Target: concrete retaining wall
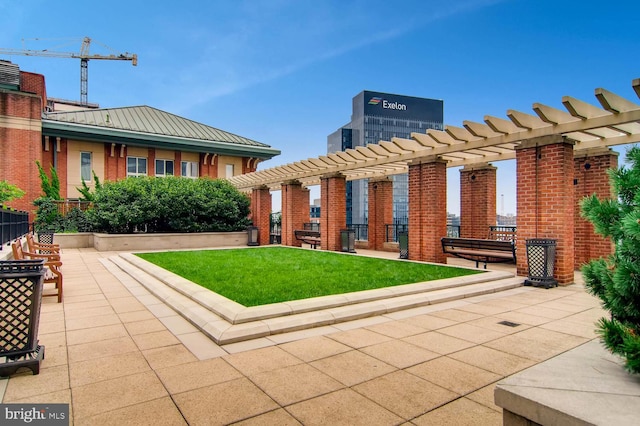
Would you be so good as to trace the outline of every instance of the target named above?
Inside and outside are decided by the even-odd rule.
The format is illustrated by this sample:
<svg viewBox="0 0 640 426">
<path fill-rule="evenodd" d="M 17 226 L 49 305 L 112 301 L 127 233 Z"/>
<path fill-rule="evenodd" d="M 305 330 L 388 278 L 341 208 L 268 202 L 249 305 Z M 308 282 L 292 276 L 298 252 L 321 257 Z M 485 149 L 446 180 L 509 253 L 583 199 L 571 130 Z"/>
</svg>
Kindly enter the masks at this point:
<svg viewBox="0 0 640 426">
<path fill-rule="evenodd" d="M 248 239 L 246 230 L 239 232 L 201 233 L 174 233 L 152 234 L 110 234 L 92 233 L 54 234 L 54 243 L 59 244 L 63 248 L 87 248 L 92 247 L 99 251 L 123 251 L 156 250 L 186 249 L 199 248 L 242 246 L 247 244 Z"/>
</svg>

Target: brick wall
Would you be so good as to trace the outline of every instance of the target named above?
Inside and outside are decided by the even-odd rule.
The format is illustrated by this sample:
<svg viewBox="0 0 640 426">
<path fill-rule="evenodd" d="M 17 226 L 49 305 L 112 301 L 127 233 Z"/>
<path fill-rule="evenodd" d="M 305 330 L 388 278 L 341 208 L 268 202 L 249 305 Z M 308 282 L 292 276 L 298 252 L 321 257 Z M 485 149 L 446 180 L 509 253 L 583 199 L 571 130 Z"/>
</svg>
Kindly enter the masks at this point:
<svg viewBox="0 0 640 426">
<path fill-rule="evenodd" d="M 461 222 L 460 233 L 462 238 L 474 238 L 487 239 L 490 226 L 496 225 L 496 168 L 485 164 L 484 166 L 472 168 L 465 168 L 460 170 Z"/>
<path fill-rule="evenodd" d="M 344 176 L 337 174 L 335 175 L 325 176 L 321 178 L 321 246 L 322 250 L 341 251 L 340 230 L 346 228 L 346 180 Z"/>
<path fill-rule="evenodd" d="M 303 224 L 308 220 L 309 214 L 309 190 L 302 188 L 301 182 L 295 181 L 289 181 L 282 184 L 282 227 L 281 236 L 283 245 L 300 247 L 303 243 L 295 238 L 294 231 L 303 229 Z"/>
<path fill-rule="evenodd" d="M 40 96 L 40 111 L 44 111 L 47 103 L 46 88 L 44 75 L 38 74 L 22 71 L 20 71 L 20 91 L 22 92 L 35 94 Z"/>
<path fill-rule="evenodd" d="M 14 92 L 0 92 L 0 116 L 9 124 L 0 126 L 0 180 L 6 180 L 26 192 L 25 196 L 18 200 L 10 201 L 10 206 L 19 210 L 32 211 L 34 207 L 32 202 L 42 194 L 35 160 L 42 162 L 43 144 L 41 133 L 41 123 L 42 101 L 40 96 Z"/>
<path fill-rule="evenodd" d="M 393 182 L 387 178 L 375 180 L 370 179 L 368 183 L 368 248 L 374 250 L 383 250 L 386 237 L 386 224 L 393 224 Z"/>
<path fill-rule="evenodd" d="M 446 162 L 436 159 L 426 162 L 420 162 L 409 165 L 409 232 L 408 236 L 409 252 L 409 259 L 441 263 L 446 263 L 446 256 L 443 254 L 440 239 L 446 235 L 446 223 L 447 219 L 446 202 Z"/>
<path fill-rule="evenodd" d="M 547 238 L 556 239 L 556 258 L 554 275 L 560 284 L 571 284 L 574 279 L 574 213 L 575 207 L 573 178 L 574 174 L 573 145 L 563 140 L 561 136 L 557 135 L 552 137 L 544 137 L 528 141 L 516 150 L 517 166 L 517 215 L 518 219 L 517 262 L 517 275 L 528 276 L 528 268 L 526 250 L 526 239 L 537 238 Z"/>
<path fill-rule="evenodd" d="M 270 191 L 267 187 L 261 187 L 253 190 L 251 196 L 251 218 L 253 225 L 259 227 L 259 237 L 258 241 L 260 245 L 268 245 L 270 241 L 270 219 L 272 204 L 272 197 Z"/>
<path fill-rule="evenodd" d="M 593 258 L 605 257 L 614 252 L 614 246 L 610 239 L 602 237 L 594 232 L 593 225 L 580 215 L 580 203 L 583 198 L 595 194 L 601 199 L 611 199 L 614 194 L 606 171 L 618 168 L 618 154 L 610 150 L 597 154 L 579 155 L 574 158 L 574 187 L 576 192 L 575 203 L 575 264 L 577 269 Z"/>
</svg>

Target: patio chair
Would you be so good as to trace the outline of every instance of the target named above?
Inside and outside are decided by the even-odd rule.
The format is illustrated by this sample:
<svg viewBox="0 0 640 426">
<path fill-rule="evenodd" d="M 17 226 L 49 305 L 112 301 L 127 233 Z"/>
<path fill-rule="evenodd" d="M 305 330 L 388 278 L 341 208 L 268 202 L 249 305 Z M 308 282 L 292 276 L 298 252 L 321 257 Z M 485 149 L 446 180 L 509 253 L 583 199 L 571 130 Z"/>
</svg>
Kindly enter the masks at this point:
<svg viewBox="0 0 640 426">
<path fill-rule="evenodd" d="M 28 233 L 26 236 L 28 251 L 32 253 L 38 254 L 57 255 L 57 259 L 54 260 L 60 260 L 60 246 L 57 244 L 52 244 L 42 243 L 36 242 L 32 234 Z"/>
<path fill-rule="evenodd" d="M 55 292 L 43 292 L 43 296 L 57 296 L 57 302 L 61 304 L 63 293 L 63 276 L 60 270 L 62 264 L 59 254 L 45 254 L 28 252 L 23 250 L 21 238 L 11 243 L 14 260 L 37 259 L 44 259 L 45 261 L 44 268 L 45 266 L 44 284 L 54 284 Z"/>
</svg>

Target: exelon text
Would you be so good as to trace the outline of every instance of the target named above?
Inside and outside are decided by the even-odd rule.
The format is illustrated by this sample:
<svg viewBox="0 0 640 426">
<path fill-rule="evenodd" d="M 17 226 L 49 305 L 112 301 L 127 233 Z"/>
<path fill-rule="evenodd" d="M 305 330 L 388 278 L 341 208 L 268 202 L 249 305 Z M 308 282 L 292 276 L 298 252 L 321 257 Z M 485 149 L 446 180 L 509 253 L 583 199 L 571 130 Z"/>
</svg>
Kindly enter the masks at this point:
<svg viewBox="0 0 640 426">
<path fill-rule="evenodd" d="M 407 109 L 407 105 L 396 102 L 390 102 L 386 100 L 383 100 L 383 108 L 387 109 L 400 110 L 406 111 Z"/>
</svg>

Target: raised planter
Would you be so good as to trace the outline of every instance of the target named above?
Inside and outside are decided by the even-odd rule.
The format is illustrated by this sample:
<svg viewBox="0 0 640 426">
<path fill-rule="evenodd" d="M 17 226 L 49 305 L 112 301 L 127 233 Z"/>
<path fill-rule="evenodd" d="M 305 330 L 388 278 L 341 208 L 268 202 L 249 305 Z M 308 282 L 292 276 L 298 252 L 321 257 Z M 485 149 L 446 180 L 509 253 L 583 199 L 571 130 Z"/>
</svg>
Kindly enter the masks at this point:
<svg viewBox="0 0 640 426">
<path fill-rule="evenodd" d="M 200 248 L 246 246 L 247 242 L 247 231 L 238 232 L 200 233 L 168 233 L 146 234 L 114 234 L 92 233 L 62 234 L 55 234 L 56 243 L 60 244 L 61 248 L 88 248 L 92 247 L 99 251 L 128 251 L 151 250 L 196 249 Z"/>
<path fill-rule="evenodd" d="M 605 350 L 600 342 L 596 339 L 507 378 L 497 384 L 494 392 L 496 405 L 503 407 L 503 422 L 505 426 L 530 424 L 551 425 L 625 425 L 637 424 L 640 417 L 640 375 L 634 375 L 625 371 L 621 359 Z"/>
</svg>

